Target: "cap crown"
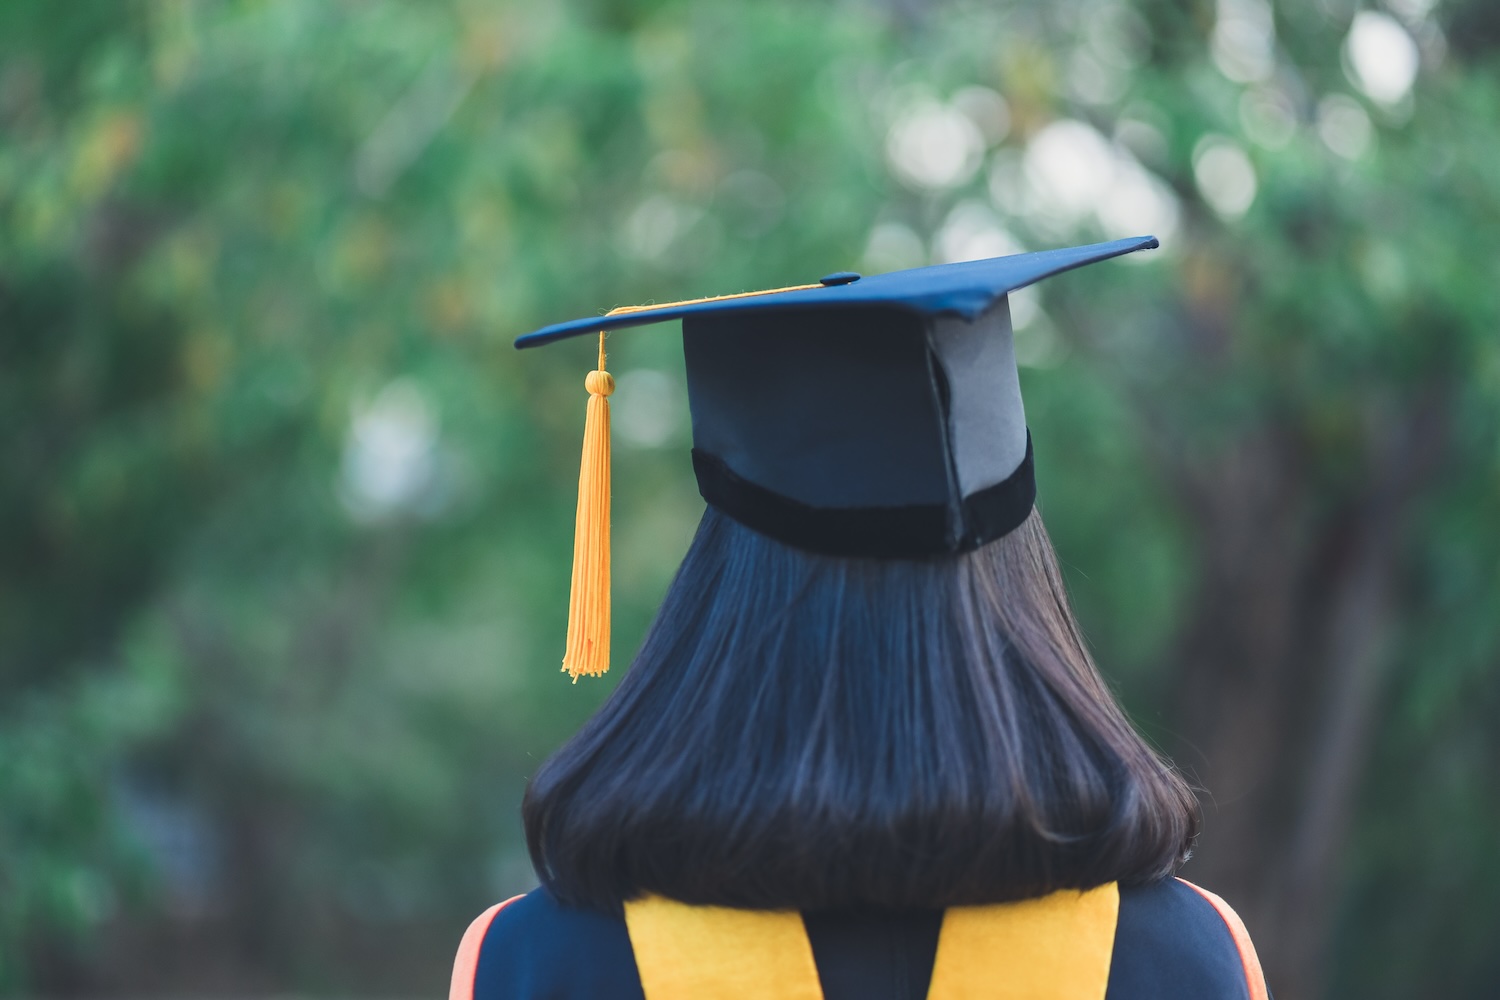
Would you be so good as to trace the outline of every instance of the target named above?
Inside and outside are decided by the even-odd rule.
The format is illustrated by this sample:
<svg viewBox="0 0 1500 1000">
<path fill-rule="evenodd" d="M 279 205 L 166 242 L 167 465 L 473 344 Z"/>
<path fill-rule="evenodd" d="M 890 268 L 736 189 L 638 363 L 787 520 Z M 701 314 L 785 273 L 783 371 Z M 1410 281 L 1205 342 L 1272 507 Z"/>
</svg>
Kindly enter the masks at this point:
<svg viewBox="0 0 1500 1000">
<path fill-rule="evenodd" d="M 972 549 L 1013 529 L 1029 512 L 1035 496 L 1029 473 L 1027 435 L 1005 298 L 977 319 L 934 317 L 871 306 L 837 310 L 800 309 L 687 317 L 683 324 L 694 441 L 694 467 L 705 499 L 749 527 L 804 549 L 845 556 L 912 557 Z"/>
</svg>

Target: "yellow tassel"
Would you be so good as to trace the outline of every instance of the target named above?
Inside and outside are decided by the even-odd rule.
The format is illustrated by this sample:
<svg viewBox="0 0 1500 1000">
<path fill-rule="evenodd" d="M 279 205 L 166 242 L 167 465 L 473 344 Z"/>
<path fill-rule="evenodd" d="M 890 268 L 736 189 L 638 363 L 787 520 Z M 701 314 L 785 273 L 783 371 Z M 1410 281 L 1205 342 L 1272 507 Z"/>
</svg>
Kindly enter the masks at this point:
<svg viewBox="0 0 1500 1000">
<path fill-rule="evenodd" d="M 590 394 L 587 408 L 577 506 L 567 645 L 562 668 L 576 682 L 580 675 L 596 676 L 608 671 L 610 638 L 610 500 L 611 478 L 609 395 L 615 390 L 614 378 L 606 371 L 604 332 L 600 332 L 598 369 L 589 373 L 584 384 Z"/>
<path fill-rule="evenodd" d="M 600 331 L 598 369 L 589 373 L 584 384 L 589 392 L 578 493 L 567 643 L 562 668 L 576 682 L 581 675 L 597 676 L 608 671 L 611 622 L 610 581 L 610 502 L 611 474 L 609 397 L 615 389 L 615 381 L 606 369 L 605 333 Z M 628 306 L 611 310 L 610 315 L 821 287 L 815 284 L 645 306 Z"/>
</svg>

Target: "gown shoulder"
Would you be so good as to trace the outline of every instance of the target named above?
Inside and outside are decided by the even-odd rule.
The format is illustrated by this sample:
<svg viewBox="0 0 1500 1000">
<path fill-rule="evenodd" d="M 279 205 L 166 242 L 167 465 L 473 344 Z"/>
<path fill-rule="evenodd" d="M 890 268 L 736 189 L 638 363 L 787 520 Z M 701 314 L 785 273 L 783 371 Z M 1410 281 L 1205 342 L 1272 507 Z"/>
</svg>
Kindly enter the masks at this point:
<svg viewBox="0 0 1500 1000">
<path fill-rule="evenodd" d="M 470 926 L 456 962 L 449 1000 L 569 1000 L 578 996 L 601 1000 L 644 1000 L 626 926 L 621 917 L 563 906 L 544 889 L 540 888 L 487 910 Z M 464 962 L 468 951 L 473 962 Z"/>
<path fill-rule="evenodd" d="M 1107 1000 L 1135 1000 L 1139 998 L 1223 998 L 1235 1000 L 1267 1000 L 1257 958 L 1237 915 L 1222 900 L 1181 879 L 1169 878 L 1144 885 L 1122 888 Z"/>
</svg>

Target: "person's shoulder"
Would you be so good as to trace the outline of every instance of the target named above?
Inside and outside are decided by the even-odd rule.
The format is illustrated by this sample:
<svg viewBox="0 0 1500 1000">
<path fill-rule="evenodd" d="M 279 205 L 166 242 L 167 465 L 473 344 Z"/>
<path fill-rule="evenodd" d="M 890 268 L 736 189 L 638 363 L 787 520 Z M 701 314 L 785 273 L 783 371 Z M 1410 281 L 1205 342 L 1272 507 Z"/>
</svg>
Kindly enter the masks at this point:
<svg viewBox="0 0 1500 1000">
<path fill-rule="evenodd" d="M 563 906 L 546 889 L 539 889 L 490 908 L 473 922 L 461 945 L 454 970 L 449 1000 L 521 1000 L 584 997 L 606 1000 L 644 1000 L 626 927 L 622 917 Z"/>
<path fill-rule="evenodd" d="M 504 903 L 497 909 L 487 928 L 486 943 L 496 947 L 514 944 L 528 946 L 543 944 L 549 940 L 567 941 L 597 946 L 612 939 L 628 944 L 628 935 L 623 917 L 591 910 L 565 906 L 543 887 Z"/>
<path fill-rule="evenodd" d="M 1131 1000 L 1148 997 L 1170 1000 L 1193 998 L 1233 998 L 1237 1000 L 1268 1000 L 1253 945 L 1237 915 L 1222 899 L 1182 879 L 1170 878 L 1144 885 L 1122 888 L 1107 1000 Z"/>
</svg>

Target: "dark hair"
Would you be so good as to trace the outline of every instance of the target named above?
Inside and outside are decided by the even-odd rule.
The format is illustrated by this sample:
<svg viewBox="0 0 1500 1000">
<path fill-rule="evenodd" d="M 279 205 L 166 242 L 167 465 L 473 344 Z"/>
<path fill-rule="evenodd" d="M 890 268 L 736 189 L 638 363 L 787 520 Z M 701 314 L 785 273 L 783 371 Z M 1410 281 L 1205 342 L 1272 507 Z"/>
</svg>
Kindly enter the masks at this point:
<svg viewBox="0 0 1500 1000">
<path fill-rule="evenodd" d="M 1185 858 L 1198 830 L 1198 804 L 1186 784 L 1132 729 L 1095 668 L 1072 615 L 1049 540 L 1036 512 L 1015 532 L 970 554 L 922 560 L 849 559 L 808 554 L 757 534 L 709 508 L 637 658 L 613 695 L 581 731 L 542 766 L 527 790 L 522 812 L 531 856 L 543 884 L 565 903 L 609 910 L 646 891 L 692 903 L 770 909 L 942 907 L 1002 901 L 1118 881 L 1134 883 L 1166 876 Z"/>
</svg>

